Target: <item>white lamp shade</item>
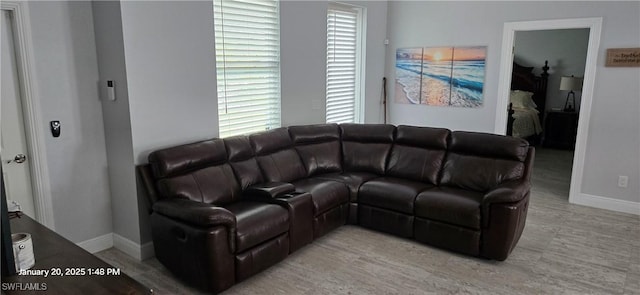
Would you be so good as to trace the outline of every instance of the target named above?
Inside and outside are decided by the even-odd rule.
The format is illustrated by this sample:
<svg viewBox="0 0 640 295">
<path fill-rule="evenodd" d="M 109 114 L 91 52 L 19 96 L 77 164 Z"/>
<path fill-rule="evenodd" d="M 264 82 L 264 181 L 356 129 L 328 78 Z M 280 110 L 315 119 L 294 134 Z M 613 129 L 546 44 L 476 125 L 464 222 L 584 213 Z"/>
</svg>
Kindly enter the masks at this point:
<svg viewBox="0 0 640 295">
<path fill-rule="evenodd" d="M 560 83 L 560 90 L 573 91 L 580 91 L 582 90 L 583 78 L 575 77 L 562 77 Z"/>
</svg>

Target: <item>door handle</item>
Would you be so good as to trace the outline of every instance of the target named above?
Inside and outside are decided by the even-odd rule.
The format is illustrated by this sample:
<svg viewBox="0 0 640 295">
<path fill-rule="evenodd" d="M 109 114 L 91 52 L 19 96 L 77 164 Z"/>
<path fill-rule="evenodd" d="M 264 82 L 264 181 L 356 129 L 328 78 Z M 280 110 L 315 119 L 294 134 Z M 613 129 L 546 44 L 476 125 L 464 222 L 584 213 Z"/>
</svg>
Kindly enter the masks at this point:
<svg viewBox="0 0 640 295">
<path fill-rule="evenodd" d="M 17 163 L 22 163 L 26 161 L 26 155 L 22 154 L 19 154 L 15 156 L 14 161 Z"/>
<path fill-rule="evenodd" d="M 13 162 L 20 164 L 20 163 L 24 163 L 26 160 L 26 155 L 22 154 L 19 154 L 15 156 L 14 159 L 10 160 L 5 160 L 5 163 L 8 164 L 12 163 Z"/>
</svg>

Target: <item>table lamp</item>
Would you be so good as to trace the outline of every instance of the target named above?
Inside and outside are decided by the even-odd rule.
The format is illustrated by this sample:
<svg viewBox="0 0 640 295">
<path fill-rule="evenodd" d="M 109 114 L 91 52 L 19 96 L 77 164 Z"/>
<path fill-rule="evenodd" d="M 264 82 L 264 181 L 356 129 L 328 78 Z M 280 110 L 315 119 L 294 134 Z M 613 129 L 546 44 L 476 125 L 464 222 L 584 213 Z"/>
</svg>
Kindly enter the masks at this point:
<svg viewBox="0 0 640 295">
<path fill-rule="evenodd" d="M 561 78 L 560 85 L 560 90 L 566 91 L 568 90 L 569 92 L 566 99 L 564 109 L 565 112 L 575 112 L 575 91 L 581 91 L 582 89 L 583 79 L 578 77 L 571 76 L 569 77 L 566 76 Z M 571 97 L 571 103 L 569 102 Z"/>
</svg>

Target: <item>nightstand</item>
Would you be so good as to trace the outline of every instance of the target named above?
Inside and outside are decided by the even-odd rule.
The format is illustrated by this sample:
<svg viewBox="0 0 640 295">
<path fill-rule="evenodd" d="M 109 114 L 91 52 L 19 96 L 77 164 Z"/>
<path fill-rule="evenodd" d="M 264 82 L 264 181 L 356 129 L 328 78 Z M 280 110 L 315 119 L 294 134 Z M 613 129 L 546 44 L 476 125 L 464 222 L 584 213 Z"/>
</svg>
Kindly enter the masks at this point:
<svg viewBox="0 0 640 295">
<path fill-rule="evenodd" d="M 575 112 L 551 111 L 546 114 L 546 120 L 544 130 L 544 139 L 543 144 L 547 147 L 566 149 L 574 149 L 576 139 L 578 123 L 578 114 Z"/>
</svg>

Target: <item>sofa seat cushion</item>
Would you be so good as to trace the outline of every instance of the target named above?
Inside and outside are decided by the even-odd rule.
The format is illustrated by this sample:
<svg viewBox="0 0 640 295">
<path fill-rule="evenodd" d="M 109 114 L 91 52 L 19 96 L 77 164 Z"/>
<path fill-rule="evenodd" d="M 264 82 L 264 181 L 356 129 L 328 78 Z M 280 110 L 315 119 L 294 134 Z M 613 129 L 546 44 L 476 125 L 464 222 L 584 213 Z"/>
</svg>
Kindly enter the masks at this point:
<svg viewBox="0 0 640 295">
<path fill-rule="evenodd" d="M 391 177 L 381 177 L 369 181 L 365 183 L 360 187 L 359 194 L 359 203 L 407 214 L 414 214 L 414 202 L 417 195 L 426 189 L 432 187 L 432 185 L 414 181 Z"/>
<path fill-rule="evenodd" d="M 236 217 L 237 222 L 236 227 L 236 253 L 240 253 L 270 239 L 275 237 L 289 230 L 289 217 L 287 209 L 275 204 L 268 204 L 256 202 L 237 202 L 224 207 L 228 210 L 233 213 Z"/>
<path fill-rule="evenodd" d="M 415 203 L 415 216 L 444 222 L 474 229 L 480 229 L 481 219 L 481 202 L 483 197 L 482 193 L 462 189 L 447 187 L 436 187 L 422 192 L 417 197 Z"/>
<path fill-rule="evenodd" d="M 307 192 L 311 194 L 314 210 L 314 216 L 317 216 L 336 207 L 348 202 L 349 198 L 349 190 L 345 184 L 335 181 L 317 178 L 308 178 L 292 182 L 292 184 L 296 187 L 296 191 L 301 192 Z"/>
<path fill-rule="evenodd" d="M 346 172 L 344 173 L 336 173 L 324 174 L 316 176 L 316 178 L 333 180 L 346 184 L 350 191 L 350 202 L 357 202 L 357 198 L 359 189 L 362 183 L 380 176 L 376 174 L 363 172 Z"/>
</svg>

